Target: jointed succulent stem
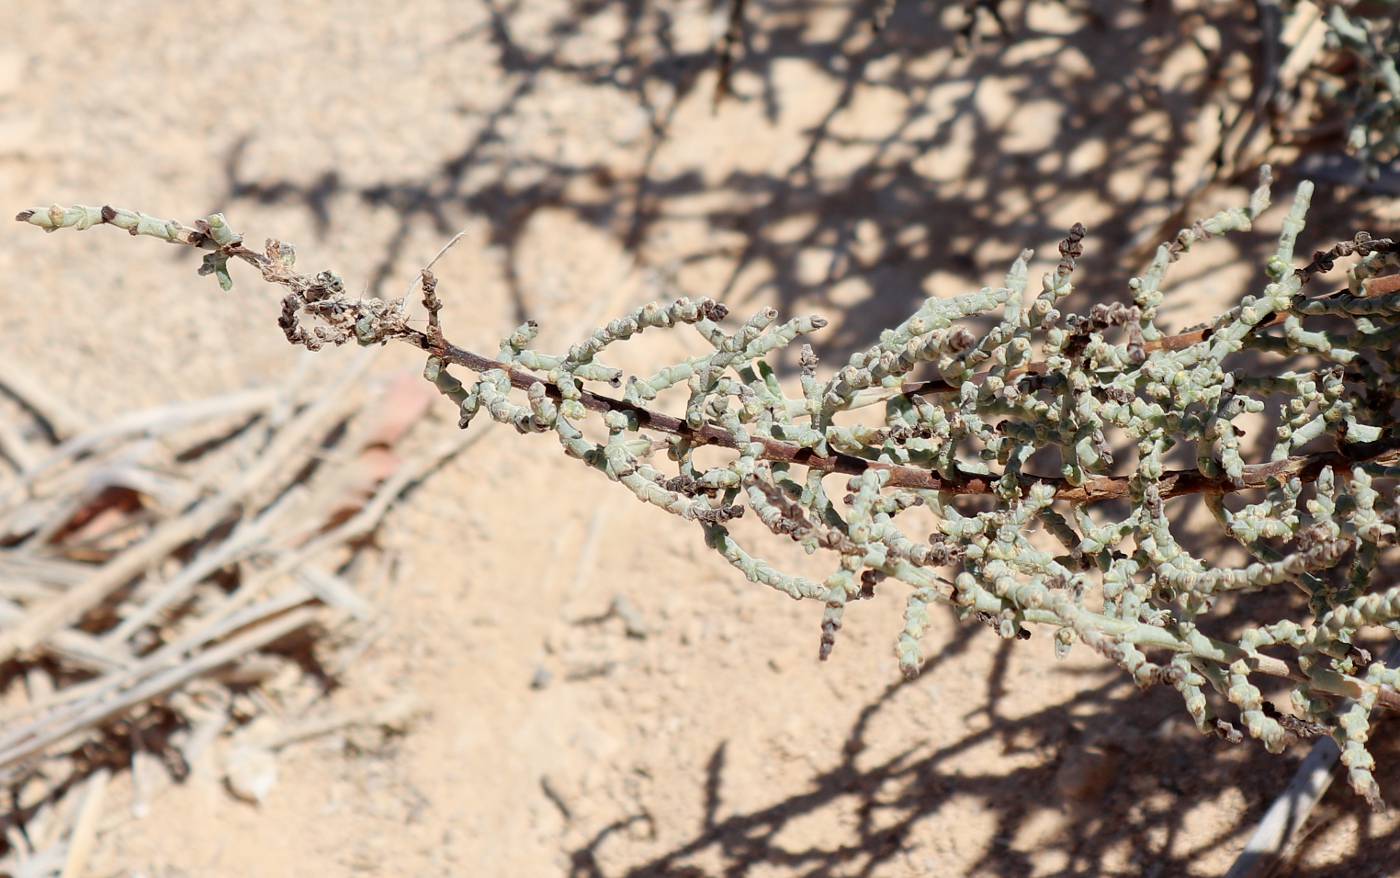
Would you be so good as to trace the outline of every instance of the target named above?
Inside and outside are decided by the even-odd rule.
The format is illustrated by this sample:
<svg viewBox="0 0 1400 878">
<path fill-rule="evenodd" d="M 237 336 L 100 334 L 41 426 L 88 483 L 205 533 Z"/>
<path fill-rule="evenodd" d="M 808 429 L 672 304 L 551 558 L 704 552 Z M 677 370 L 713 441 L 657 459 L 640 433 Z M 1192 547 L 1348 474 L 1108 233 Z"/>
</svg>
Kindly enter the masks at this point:
<svg viewBox="0 0 1400 878">
<path fill-rule="evenodd" d="M 779 322 L 766 308 L 731 333 L 720 327 L 726 308 L 710 299 L 647 305 L 600 328 L 562 355 L 532 350 L 536 326 L 527 322 L 504 340 L 495 359 L 456 347 L 443 334 L 437 277 L 421 272 L 427 329 L 411 327 L 402 301 L 351 298 L 334 273 L 297 274 L 292 248 L 274 240 L 252 251 L 218 214 L 190 226 L 108 207 L 38 208 L 17 217 L 49 231 L 105 224 L 207 251 L 202 270 L 229 286 L 228 260 L 245 261 L 287 292 L 278 321 L 289 341 L 314 350 L 326 344 L 407 341 L 429 354 L 425 376 L 459 408 L 462 428 L 481 410 L 522 432 L 553 433 L 564 449 L 655 506 L 701 525 L 707 543 L 752 581 L 823 603 L 820 656 L 831 653 L 847 603 L 870 596 L 882 580 L 898 579 L 913 587 L 896 651 L 905 673 L 918 672 L 929 603 L 942 603 L 991 622 L 1006 638 L 1025 637 L 1036 624 L 1053 627 L 1057 654 L 1082 641 L 1125 668 L 1139 685 L 1171 684 L 1202 732 L 1240 737 L 1214 710 L 1232 704 L 1246 732 L 1277 751 L 1293 728 L 1327 728 L 1345 749 L 1353 788 L 1378 804 L 1365 745 L 1369 709 L 1400 709 L 1400 671 L 1370 661 L 1352 643 L 1364 627 L 1400 631 L 1400 586 L 1373 581 L 1381 553 L 1397 545 L 1400 438 L 1392 415 L 1400 400 L 1400 299 L 1396 243 L 1361 233 L 1290 269 L 1312 187 L 1301 187 L 1267 267 L 1270 282 L 1204 327 L 1169 335 L 1156 324 L 1167 270 L 1197 241 L 1248 227 L 1269 202 L 1268 173 L 1246 207 L 1223 212 L 1183 230 L 1129 286 L 1132 301 L 1096 306 L 1086 314 L 1061 314 L 1086 232 L 1077 225 L 1060 246 L 1060 262 L 1028 300 L 1029 251 L 1015 262 L 1003 286 L 949 299 L 932 299 L 823 382 L 809 348 L 801 353 L 801 398 L 789 398 L 766 357 L 826 324 L 816 316 Z M 629 381 L 598 357 L 638 332 L 692 324 L 714 350 Z M 1237 570 L 1204 564 L 1175 540 L 1165 502 L 1200 493 L 1221 526 L 1255 560 Z M 1262 590 L 1284 582 L 1307 593 L 1311 618 L 1258 624 L 1222 641 L 1210 613 L 1222 593 Z M 725 525 L 748 508 L 774 533 L 836 556 L 836 568 L 821 582 L 785 573 L 747 551 Z M 1235 419 L 1278 406 L 1277 433 L 1267 459 L 1246 463 Z M 1228 368 L 1225 361 L 1244 348 L 1312 364 L 1256 376 Z M 1282 724 L 1251 680 L 1256 673 L 1293 681 L 1293 715 Z M 1355 260 L 1347 289 L 1310 298 L 1303 285 L 1344 257 Z M 903 533 L 895 518 L 914 505 L 928 508 L 938 528 L 925 542 Z M 1101 524 L 1086 509 L 1109 499 L 1129 501 L 1128 516 Z M 1173 445 L 1194 445 L 1196 468 L 1167 470 L 1163 461 Z M 842 426 L 837 414 L 882 404 L 880 424 Z M 662 434 L 676 472 L 665 474 L 648 461 L 657 444 L 643 430 Z M 667 391 L 688 393 L 683 417 L 662 413 L 652 401 Z M 1110 432 L 1132 443 L 1130 473 L 1117 473 Z M 722 465 L 702 466 L 693 453 L 703 445 L 735 451 Z M 1033 454 L 1058 450 L 1059 475 L 1032 473 Z M 595 442 L 576 426 L 591 412 L 600 416 L 608 438 Z M 1000 310 L 1000 319 L 979 339 L 963 321 Z M 965 494 L 992 498 L 990 511 L 962 512 L 954 504 Z M 825 474 L 851 477 L 840 504 L 826 493 Z M 1064 551 L 1058 555 L 1032 536 L 1041 524 Z M 1353 699 L 1354 707 L 1338 716 L 1322 695 Z M 469 386 L 449 373 L 453 366 L 477 373 Z M 1246 492 L 1257 498 L 1228 508 L 1223 498 Z M 619 398 L 587 388 L 600 383 L 625 390 Z M 1260 652 L 1265 646 L 1293 651 L 1288 660 Z M 932 368 L 938 378 L 910 381 L 915 370 Z"/>
</svg>

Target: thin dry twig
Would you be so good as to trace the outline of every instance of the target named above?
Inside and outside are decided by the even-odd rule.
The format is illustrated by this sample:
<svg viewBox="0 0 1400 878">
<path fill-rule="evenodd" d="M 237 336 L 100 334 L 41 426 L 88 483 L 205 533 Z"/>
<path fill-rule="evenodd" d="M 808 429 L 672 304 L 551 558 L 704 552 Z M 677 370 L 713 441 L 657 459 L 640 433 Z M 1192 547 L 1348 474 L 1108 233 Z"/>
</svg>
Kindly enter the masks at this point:
<svg viewBox="0 0 1400 878">
<path fill-rule="evenodd" d="M 10 357 L 0 356 L 0 389 L 14 398 L 47 424 L 54 436 L 61 441 L 84 432 L 88 427 L 89 419 L 66 401 L 51 392 L 42 382 L 32 376 Z"/>
<path fill-rule="evenodd" d="M 251 491 L 266 490 L 280 476 L 286 478 L 287 465 L 314 437 L 324 433 L 353 408 L 353 403 L 342 390 L 353 386 L 369 365 L 369 358 L 362 358 L 324 399 L 308 408 L 281 432 L 258 460 L 222 492 L 199 503 L 185 515 L 162 523 L 146 538 L 107 563 L 87 581 L 37 609 L 22 624 L 0 634 L 0 661 L 31 649 L 105 600 L 112 592 L 180 546 L 205 533 L 223 520 Z"/>
<path fill-rule="evenodd" d="M 98 428 L 75 433 L 58 446 L 36 469 L 22 471 L 17 485 L 0 498 L 0 503 L 11 501 L 17 490 L 29 486 L 40 476 L 74 458 L 93 451 L 109 441 L 140 434 L 155 435 L 219 416 L 235 417 L 252 414 L 265 410 L 277 401 L 282 392 L 271 387 L 236 392 L 225 396 L 167 405 L 126 415 Z"/>
<path fill-rule="evenodd" d="M 0 419 L 0 455 L 8 459 L 19 472 L 35 467 L 40 459 L 40 454 L 12 423 L 6 420 Z"/>
<path fill-rule="evenodd" d="M 137 632 L 154 620 L 163 610 L 187 596 L 194 585 L 221 569 L 236 562 L 254 551 L 271 536 L 274 525 L 280 524 L 288 513 L 288 507 L 299 497 L 299 492 L 291 491 L 255 518 L 243 521 L 227 539 L 197 556 L 140 606 L 126 616 L 116 628 L 102 636 L 102 644 L 116 655 L 125 652 L 124 643 Z"/>
<path fill-rule="evenodd" d="M 244 687 L 256 701 L 261 686 L 287 686 L 274 675 L 287 664 L 258 651 L 297 631 L 370 615 L 372 608 L 346 577 L 309 565 L 315 558 L 367 537 L 409 487 L 482 434 L 460 434 L 404 461 L 393 450 L 430 408 L 412 401 L 365 408 L 353 390 L 376 354 L 367 350 L 330 386 L 297 401 L 284 391 L 258 390 L 139 413 L 69 437 L 45 455 L 26 460 L 23 490 L 5 492 L 0 504 L 24 497 L 6 516 L 7 545 L 0 552 L 0 653 L 19 661 L 29 701 L 0 715 L 0 772 L 14 779 L 56 748 L 81 746 L 120 718 L 131 724 L 133 756 L 144 746 L 137 737 L 156 700 L 185 717 L 195 732 L 170 739 L 189 765 L 230 722 L 230 699 L 204 707 L 185 690 L 200 678 L 216 696 L 230 686 Z M 50 823 L 56 832 L 41 851 L 28 842 L 11 849 L 51 858 L 56 873 L 70 850 L 81 856 L 63 836 L 83 787 L 58 786 L 33 814 L 34 827 Z M 125 528 L 138 538 L 113 554 L 91 554 L 82 546 Z M 107 485 L 140 496 L 140 503 L 113 505 L 100 496 Z M 242 578 L 242 586 L 227 596 L 209 580 L 226 570 Z M 358 467 L 320 467 L 324 459 L 355 458 Z M 195 446 L 185 442 L 190 431 L 201 435 Z M 227 422 L 221 433 L 208 427 Z"/>
<path fill-rule="evenodd" d="M 80 878 L 87 870 L 98 827 L 98 822 L 112 771 L 104 767 L 95 772 L 88 780 L 84 789 L 82 805 L 68 845 L 68 854 L 60 878 Z"/>
<path fill-rule="evenodd" d="M 141 681 L 133 685 L 122 687 L 110 698 L 89 698 L 57 723 L 46 717 L 7 737 L 0 752 L 0 770 L 37 755 L 68 736 L 119 716 L 131 708 L 173 691 L 190 680 L 214 670 L 318 621 L 320 611 L 311 607 L 300 607 L 289 611 L 172 667 L 163 667 L 164 663 L 150 660 L 144 662 L 140 673 L 122 675 L 123 679 L 134 677 Z"/>
</svg>

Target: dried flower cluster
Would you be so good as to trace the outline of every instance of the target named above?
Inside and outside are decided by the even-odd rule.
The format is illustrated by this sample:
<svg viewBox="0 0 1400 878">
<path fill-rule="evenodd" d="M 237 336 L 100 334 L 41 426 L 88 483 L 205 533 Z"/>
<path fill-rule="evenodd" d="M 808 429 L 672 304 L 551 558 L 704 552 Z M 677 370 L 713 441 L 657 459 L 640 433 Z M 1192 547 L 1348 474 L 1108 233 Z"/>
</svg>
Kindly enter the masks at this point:
<svg viewBox="0 0 1400 878">
<path fill-rule="evenodd" d="M 599 328 L 562 354 L 535 351 L 533 321 L 505 338 L 495 359 L 462 350 L 443 338 L 436 277 L 422 271 L 427 329 L 410 327 L 403 303 L 350 297 L 335 274 L 298 275 L 292 248 L 275 240 L 250 250 L 217 214 L 190 227 L 108 207 L 38 208 L 17 217 L 47 230 L 107 224 L 208 251 L 203 270 L 229 285 L 228 259 L 242 259 L 288 291 L 279 322 L 289 341 L 306 346 L 405 340 L 428 352 L 426 377 L 459 408 L 462 428 L 482 413 L 523 433 L 553 434 L 565 451 L 624 485 L 642 501 L 699 524 L 709 545 L 750 580 L 823 605 L 820 655 L 831 652 L 847 605 L 892 578 L 911 587 L 896 650 L 903 671 L 917 673 L 931 605 L 945 604 L 990 623 L 1007 639 L 1047 627 L 1061 655 L 1079 641 L 1124 667 L 1140 685 L 1172 685 L 1201 731 L 1238 741 L 1236 722 L 1275 753 L 1300 729 L 1334 735 L 1355 791 L 1380 803 L 1366 744 L 1371 709 L 1400 707 L 1400 676 L 1355 645 L 1360 631 L 1378 626 L 1400 633 L 1400 586 L 1375 577 L 1380 554 L 1397 543 L 1400 438 L 1394 413 L 1400 388 L 1400 289 L 1396 243 L 1361 233 L 1293 269 L 1312 187 L 1301 185 L 1267 267 L 1268 283 L 1200 329 L 1167 336 L 1159 323 L 1168 269 L 1199 240 L 1248 228 L 1270 200 L 1267 169 L 1249 204 L 1196 223 L 1159 249 L 1147 273 L 1130 281 L 1126 301 L 1063 313 L 1086 231 L 1077 225 L 1061 244 L 1059 262 L 1030 293 L 1030 251 L 1016 260 L 1001 286 L 948 299 L 932 298 L 826 378 L 809 346 L 801 347 L 800 393 L 778 381 L 771 357 L 826 323 L 813 315 L 780 322 L 771 308 L 725 329 L 726 307 L 708 299 L 646 305 Z M 604 361 L 608 348 L 643 331 L 690 325 L 713 349 L 645 376 L 627 376 Z M 1232 569 L 1193 556 L 1172 534 L 1169 500 L 1200 493 L 1221 526 L 1254 560 Z M 727 523 L 748 510 L 775 533 L 833 557 L 831 575 L 819 581 L 779 570 L 736 539 Z M 1239 636 L 1222 640 L 1219 603 L 1226 594 L 1292 586 L 1309 596 L 1303 618 L 1258 619 Z M 1277 413 L 1276 437 L 1265 460 L 1247 462 L 1239 420 L 1268 411 Z M 1309 279 L 1344 259 L 1351 261 L 1348 288 L 1317 297 L 1303 293 Z M 1259 677 L 1283 677 L 1291 687 L 1288 714 L 1264 701 Z M 930 511 L 938 529 L 925 539 L 905 531 L 913 506 Z M 1178 445 L 1194 450 L 1194 469 L 1168 469 L 1168 453 Z M 705 466 L 695 452 L 705 445 L 733 449 L 727 461 Z M 668 390 L 686 400 L 677 417 L 651 407 Z M 1241 370 L 1245 351 L 1275 361 L 1268 370 Z M 591 412 L 600 416 L 607 438 L 581 429 Z M 856 426 L 843 413 L 862 409 L 881 413 Z M 1126 500 L 1124 517 L 1108 520 L 1107 500 Z M 833 473 L 847 476 L 844 493 L 830 494 Z M 476 373 L 465 384 L 453 367 Z"/>
</svg>

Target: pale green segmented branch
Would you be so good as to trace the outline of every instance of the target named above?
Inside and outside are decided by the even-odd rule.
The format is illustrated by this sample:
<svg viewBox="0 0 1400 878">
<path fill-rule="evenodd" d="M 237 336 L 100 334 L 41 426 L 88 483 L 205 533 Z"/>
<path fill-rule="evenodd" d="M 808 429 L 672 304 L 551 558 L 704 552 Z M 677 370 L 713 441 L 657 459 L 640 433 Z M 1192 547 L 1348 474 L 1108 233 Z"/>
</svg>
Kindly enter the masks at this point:
<svg viewBox="0 0 1400 878">
<path fill-rule="evenodd" d="M 1139 685 L 1172 685 L 1200 730 L 1235 740 L 1241 735 L 1218 711 L 1233 708 L 1246 732 L 1277 752 L 1289 734 L 1255 682 L 1258 674 L 1290 680 L 1294 727 L 1323 726 L 1338 740 L 1353 789 L 1379 803 L 1366 740 L 1371 709 L 1400 709 L 1400 672 L 1371 661 L 1354 643 L 1364 628 L 1400 632 L 1400 585 L 1377 576 L 1382 556 L 1397 545 L 1400 436 L 1394 417 L 1400 394 L 1400 293 L 1375 293 L 1367 282 L 1400 268 L 1394 242 L 1360 234 L 1294 271 L 1294 249 L 1305 222 L 1312 186 L 1301 185 L 1265 271 L 1269 281 L 1203 328 L 1170 336 L 1159 323 L 1167 270 L 1199 240 L 1250 228 L 1269 203 L 1268 171 L 1247 205 L 1195 224 L 1161 247 L 1146 274 L 1129 282 L 1125 301 L 1062 314 L 1086 231 L 1077 225 L 1060 248 L 1060 261 L 1030 296 L 1030 251 L 1016 260 L 1001 286 L 947 299 L 931 298 L 822 381 L 811 348 L 802 347 L 797 395 L 789 396 L 771 356 L 826 323 L 814 315 L 783 321 L 766 308 L 730 332 L 724 306 L 705 298 L 644 306 L 590 333 L 562 355 L 533 350 L 536 325 L 528 322 L 503 340 L 497 360 L 462 350 L 443 339 L 435 277 L 422 272 L 428 330 L 410 327 L 402 301 L 350 298 L 337 275 L 297 275 L 292 248 L 271 240 L 261 253 L 247 248 L 219 214 L 189 226 L 106 207 L 38 208 L 17 217 L 49 231 L 105 224 L 207 251 L 203 269 L 229 287 L 228 260 L 243 260 L 289 291 L 278 320 L 289 341 L 314 349 L 326 343 L 407 341 L 429 353 L 425 375 L 457 408 L 463 429 L 481 412 L 524 433 L 553 434 L 563 449 L 658 508 L 700 525 L 708 544 L 749 580 L 822 604 L 820 656 L 830 654 L 847 606 L 892 579 L 911 586 L 895 653 L 904 672 L 917 673 L 931 605 L 944 604 L 989 622 L 1008 639 L 1048 626 L 1061 656 L 1080 640 L 1123 667 Z M 1166 509 L 1171 498 L 1199 492 L 1224 532 L 1254 559 L 1235 569 L 1195 557 L 1178 541 Z M 635 377 L 602 361 L 609 348 L 647 330 L 692 326 L 713 350 Z M 774 533 L 835 557 L 831 572 L 821 581 L 783 572 L 741 544 L 727 523 L 748 508 Z M 1226 639 L 1216 619 L 1220 596 L 1285 586 L 1306 594 L 1303 618 L 1263 620 Z M 1269 411 L 1279 416 L 1267 458 L 1248 462 L 1238 420 Z M 1313 272 L 1343 256 L 1353 258 L 1348 289 L 1316 298 L 1302 293 Z M 902 513 L 923 506 L 937 524 L 927 540 L 907 534 Z M 1105 500 L 1128 500 L 1129 510 L 1118 519 L 1092 518 L 1086 509 Z M 1261 375 L 1242 372 L 1236 356 L 1245 350 L 1279 364 Z M 1195 469 L 1168 470 L 1166 458 L 1179 445 L 1194 450 Z M 724 463 L 706 464 L 694 452 L 706 444 L 733 450 Z M 601 414 L 606 440 L 592 440 L 580 426 L 590 412 Z M 1033 454 L 1056 452 L 1058 472 L 1035 472 Z M 649 407 L 670 392 L 683 408 L 679 417 Z M 844 498 L 829 495 L 831 474 L 849 475 Z M 855 425 L 846 413 L 878 406 L 882 414 Z M 990 498 L 978 512 L 957 507 L 966 494 Z M 477 373 L 467 384 L 450 373 L 455 365 Z M 1341 697 L 1354 700 L 1344 713 L 1331 708 Z M 624 388 L 616 399 L 589 388 Z M 970 319 L 993 321 L 979 335 Z M 669 464 L 651 460 L 664 447 Z"/>
</svg>

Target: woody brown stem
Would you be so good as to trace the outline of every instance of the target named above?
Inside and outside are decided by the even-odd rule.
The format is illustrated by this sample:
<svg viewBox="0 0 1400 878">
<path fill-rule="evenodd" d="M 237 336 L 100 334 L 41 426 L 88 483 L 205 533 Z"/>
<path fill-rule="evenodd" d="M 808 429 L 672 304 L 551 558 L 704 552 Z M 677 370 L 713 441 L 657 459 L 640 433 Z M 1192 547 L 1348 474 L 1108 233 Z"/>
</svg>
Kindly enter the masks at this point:
<svg viewBox="0 0 1400 878">
<path fill-rule="evenodd" d="M 1366 462 L 1388 465 L 1400 464 L 1400 437 L 1391 437 L 1377 442 L 1356 444 L 1351 453 L 1328 451 L 1246 466 L 1240 482 L 1206 476 L 1196 469 L 1166 471 L 1157 485 L 1163 499 L 1199 493 L 1224 493 L 1268 487 L 1270 479 L 1313 481 L 1325 467 L 1344 467 Z M 878 462 L 839 453 L 823 456 L 804 446 L 764 437 L 749 437 L 763 446 L 763 458 L 771 461 L 798 464 L 823 472 L 859 475 L 868 471 L 889 471 L 891 487 L 927 489 L 963 495 L 992 493 L 997 476 L 960 473 L 958 480 L 948 480 L 927 469 Z M 581 390 L 580 402 L 589 410 L 597 412 L 619 411 L 635 416 L 640 427 L 686 438 L 691 443 L 737 448 L 739 444 L 730 432 L 711 424 L 693 430 L 683 420 L 625 401 Z M 513 387 L 526 391 L 534 383 L 542 383 L 551 399 L 562 399 L 558 388 L 536 375 L 444 342 L 436 345 L 427 334 L 407 327 L 400 336 L 431 355 L 478 372 L 501 370 L 508 376 Z M 1128 497 L 1131 481 L 1124 476 L 1096 476 L 1077 486 L 1057 477 L 1025 476 L 1026 486 L 1045 483 L 1055 488 L 1055 498 L 1075 503 L 1091 503 Z M 1164 345 L 1179 336 L 1161 340 Z"/>
</svg>

